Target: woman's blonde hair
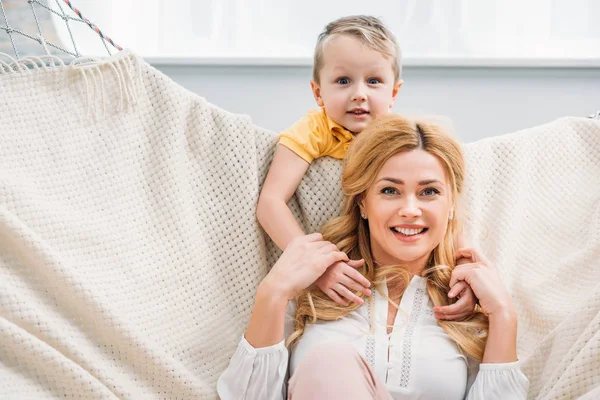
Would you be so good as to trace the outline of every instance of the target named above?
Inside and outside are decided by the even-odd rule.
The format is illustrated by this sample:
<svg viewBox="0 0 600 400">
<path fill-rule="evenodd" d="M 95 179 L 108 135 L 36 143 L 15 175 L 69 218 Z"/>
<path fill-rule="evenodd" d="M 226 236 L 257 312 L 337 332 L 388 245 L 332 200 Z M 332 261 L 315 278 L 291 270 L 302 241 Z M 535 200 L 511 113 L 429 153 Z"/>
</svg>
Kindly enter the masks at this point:
<svg viewBox="0 0 600 400">
<path fill-rule="evenodd" d="M 376 177 L 383 166 L 390 158 L 398 153 L 421 149 L 437 157 L 445 168 L 452 191 L 452 198 L 455 205 L 464 183 L 465 171 L 464 160 L 460 145 L 439 127 L 430 123 L 416 122 L 391 113 L 376 120 L 355 139 L 346 156 L 342 178 L 342 186 L 345 196 L 344 210 L 341 216 L 329 221 L 322 230 L 323 238 L 335 244 L 352 259 L 364 259 L 365 263 L 359 270 L 375 287 L 383 295 L 382 285 L 386 283 L 397 285 L 404 291 L 411 277 L 407 269 L 400 265 L 376 265 L 372 256 L 368 223 L 360 217 L 358 202 L 375 181 Z M 429 296 L 435 306 L 449 305 L 452 301 L 447 296 L 451 274 L 454 267 L 455 241 L 461 227 L 455 211 L 454 218 L 448 221 L 448 228 L 440 244 L 433 250 L 423 274 Z M 297 300 L 297 311 L 295 319 L 295 330 L 288 340 L 288 345 L 294 344 L 302 335 L 307 323 L 313 323 L 317 320 L 336 321 L 359 307 L 356 303 L 341 307 L 316 287 L 302 291 Z M 481 360 L 487 339 L 488 319 L 483 313 L 474 313 L 460 321 L 437 321 L 465 355 Z M 398 308 L 398 303 L 388 297 L 389 301 Z M 358 296 L 364 298 L 364 294 L 356 292 Z"/>
<path fill-rule="evenodd" d="M 330 39 L 338 35 L 343 35 L 355 38 L 370 48 L 378 52 L 390 60 L 394 74 L 396 82 L 399 81 L 401 74 L 401 55 L 399 46 L 395 37 L 391 31 L 376 17 L 363 15 L 350 16 L 343 17 L 329 23 L 321 33 L 318 38 L 314 53 L 313 68 L 313 80 L 320 84 L 320 72 L 323 66 L 323 54 L 325 46 Z"/>
</svg>

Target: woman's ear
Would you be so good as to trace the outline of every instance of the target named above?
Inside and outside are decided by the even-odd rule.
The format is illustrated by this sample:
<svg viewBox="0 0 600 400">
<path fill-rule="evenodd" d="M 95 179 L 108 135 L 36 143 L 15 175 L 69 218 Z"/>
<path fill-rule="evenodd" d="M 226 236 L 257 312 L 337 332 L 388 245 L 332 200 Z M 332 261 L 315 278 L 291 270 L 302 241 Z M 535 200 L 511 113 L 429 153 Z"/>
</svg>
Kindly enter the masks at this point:
<svg viewBox="0 0 600 400">
<path fill-rule="evenodd" d="M 365 209 L 363 196 L 356 196 L 355 201 L 359 209 L 359 212 L 361 215 L 365 213 Z"/>
</svg>

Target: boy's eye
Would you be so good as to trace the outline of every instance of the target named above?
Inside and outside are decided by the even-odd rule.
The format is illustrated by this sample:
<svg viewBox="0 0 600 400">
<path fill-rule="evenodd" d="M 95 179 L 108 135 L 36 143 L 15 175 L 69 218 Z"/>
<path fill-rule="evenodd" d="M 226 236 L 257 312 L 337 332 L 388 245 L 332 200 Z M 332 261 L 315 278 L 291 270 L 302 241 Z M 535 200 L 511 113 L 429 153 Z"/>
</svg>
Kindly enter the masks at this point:
<svg viewBox="0 0 600 400">
<path fill-rule="evenodd" d="M 337 79 L 337 83 L 344 85 L 349 84 L 350 82 L 348 78 L 344 77 Z"/>
<path fill-rule="evenodd" d="M 382 195 L 383 194 L 389 195 L 393 195 L 397 194 L 397 192 L 395 188 L 391 187 L 386 187 L 381 190 Z"/>
<path fill-rule="evenodd" d="M 377 78 L 371 78 L 367 80 L 368 84 L 374 85 L 377 84 L 381 83 L 381 80 Z"/>
<path fill-rule="evenodd" d="M 440 193 L 439 190 L 438 190 L 434 188 L 427 188 L 422 191 L 423 195 L 428 196 L 432 196 L 436 195 Z"/>
</svg>

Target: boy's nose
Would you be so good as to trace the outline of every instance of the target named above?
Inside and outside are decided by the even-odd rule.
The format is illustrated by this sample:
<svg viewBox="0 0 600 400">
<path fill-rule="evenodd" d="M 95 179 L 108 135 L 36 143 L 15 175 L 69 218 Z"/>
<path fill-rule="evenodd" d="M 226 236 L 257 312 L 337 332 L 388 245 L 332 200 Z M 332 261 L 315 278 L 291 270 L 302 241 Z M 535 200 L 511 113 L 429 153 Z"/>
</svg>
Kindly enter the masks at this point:
<svg viewBox="0 0 600 400">
<path fill-rule="evenodd" d="M 352 101 L 355 102 L 365 102 L 366 100 L 366 96 L 364 94 L 358 93 L 352 97 Z"/>
<path fill-rule="evenodd" d="M 358 101 L 362 102 L 366 101 L 366 95 L 365 88 L 361 85 L 357 85 L 356 90 L 353 92 L 352 101 Z"/>
</svg>

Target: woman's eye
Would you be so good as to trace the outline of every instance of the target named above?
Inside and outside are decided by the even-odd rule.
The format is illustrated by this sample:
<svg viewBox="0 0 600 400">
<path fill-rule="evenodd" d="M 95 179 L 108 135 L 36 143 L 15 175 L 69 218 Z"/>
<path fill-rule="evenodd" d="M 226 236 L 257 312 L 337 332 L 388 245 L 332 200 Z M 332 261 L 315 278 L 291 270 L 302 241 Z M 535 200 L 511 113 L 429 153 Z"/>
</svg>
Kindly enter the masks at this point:
<svg viewBox="0 0 600 400">
<path fill-rule="evenodd" d="M 397 192 L 395 188 L 389 187 L 385 187 L 387 188 L 383 188 L 381 192 L 382 194 L 391 195 L 397 194 Z"/>
<path fill-rule="evenodd" d="M 377 78 L 371 78 L 367 81 L 368 83 L 369 84 L 373 85 L 378 84 L 382 82 Z"/>
<path fill-rule="evenodd" d="M 344 85 L 349 84 L 349 82 L 350 82 L 348 78 L 344 77 L 343 78 L 339 78 L 337 81 L 337 83 Z"/>
<path fill-rule="evenodd" d="M 437 189 L 433 188 L 425 188 L 422 193 L 426 196 L 433 196 L 440 193 Z"/>
</svg>

